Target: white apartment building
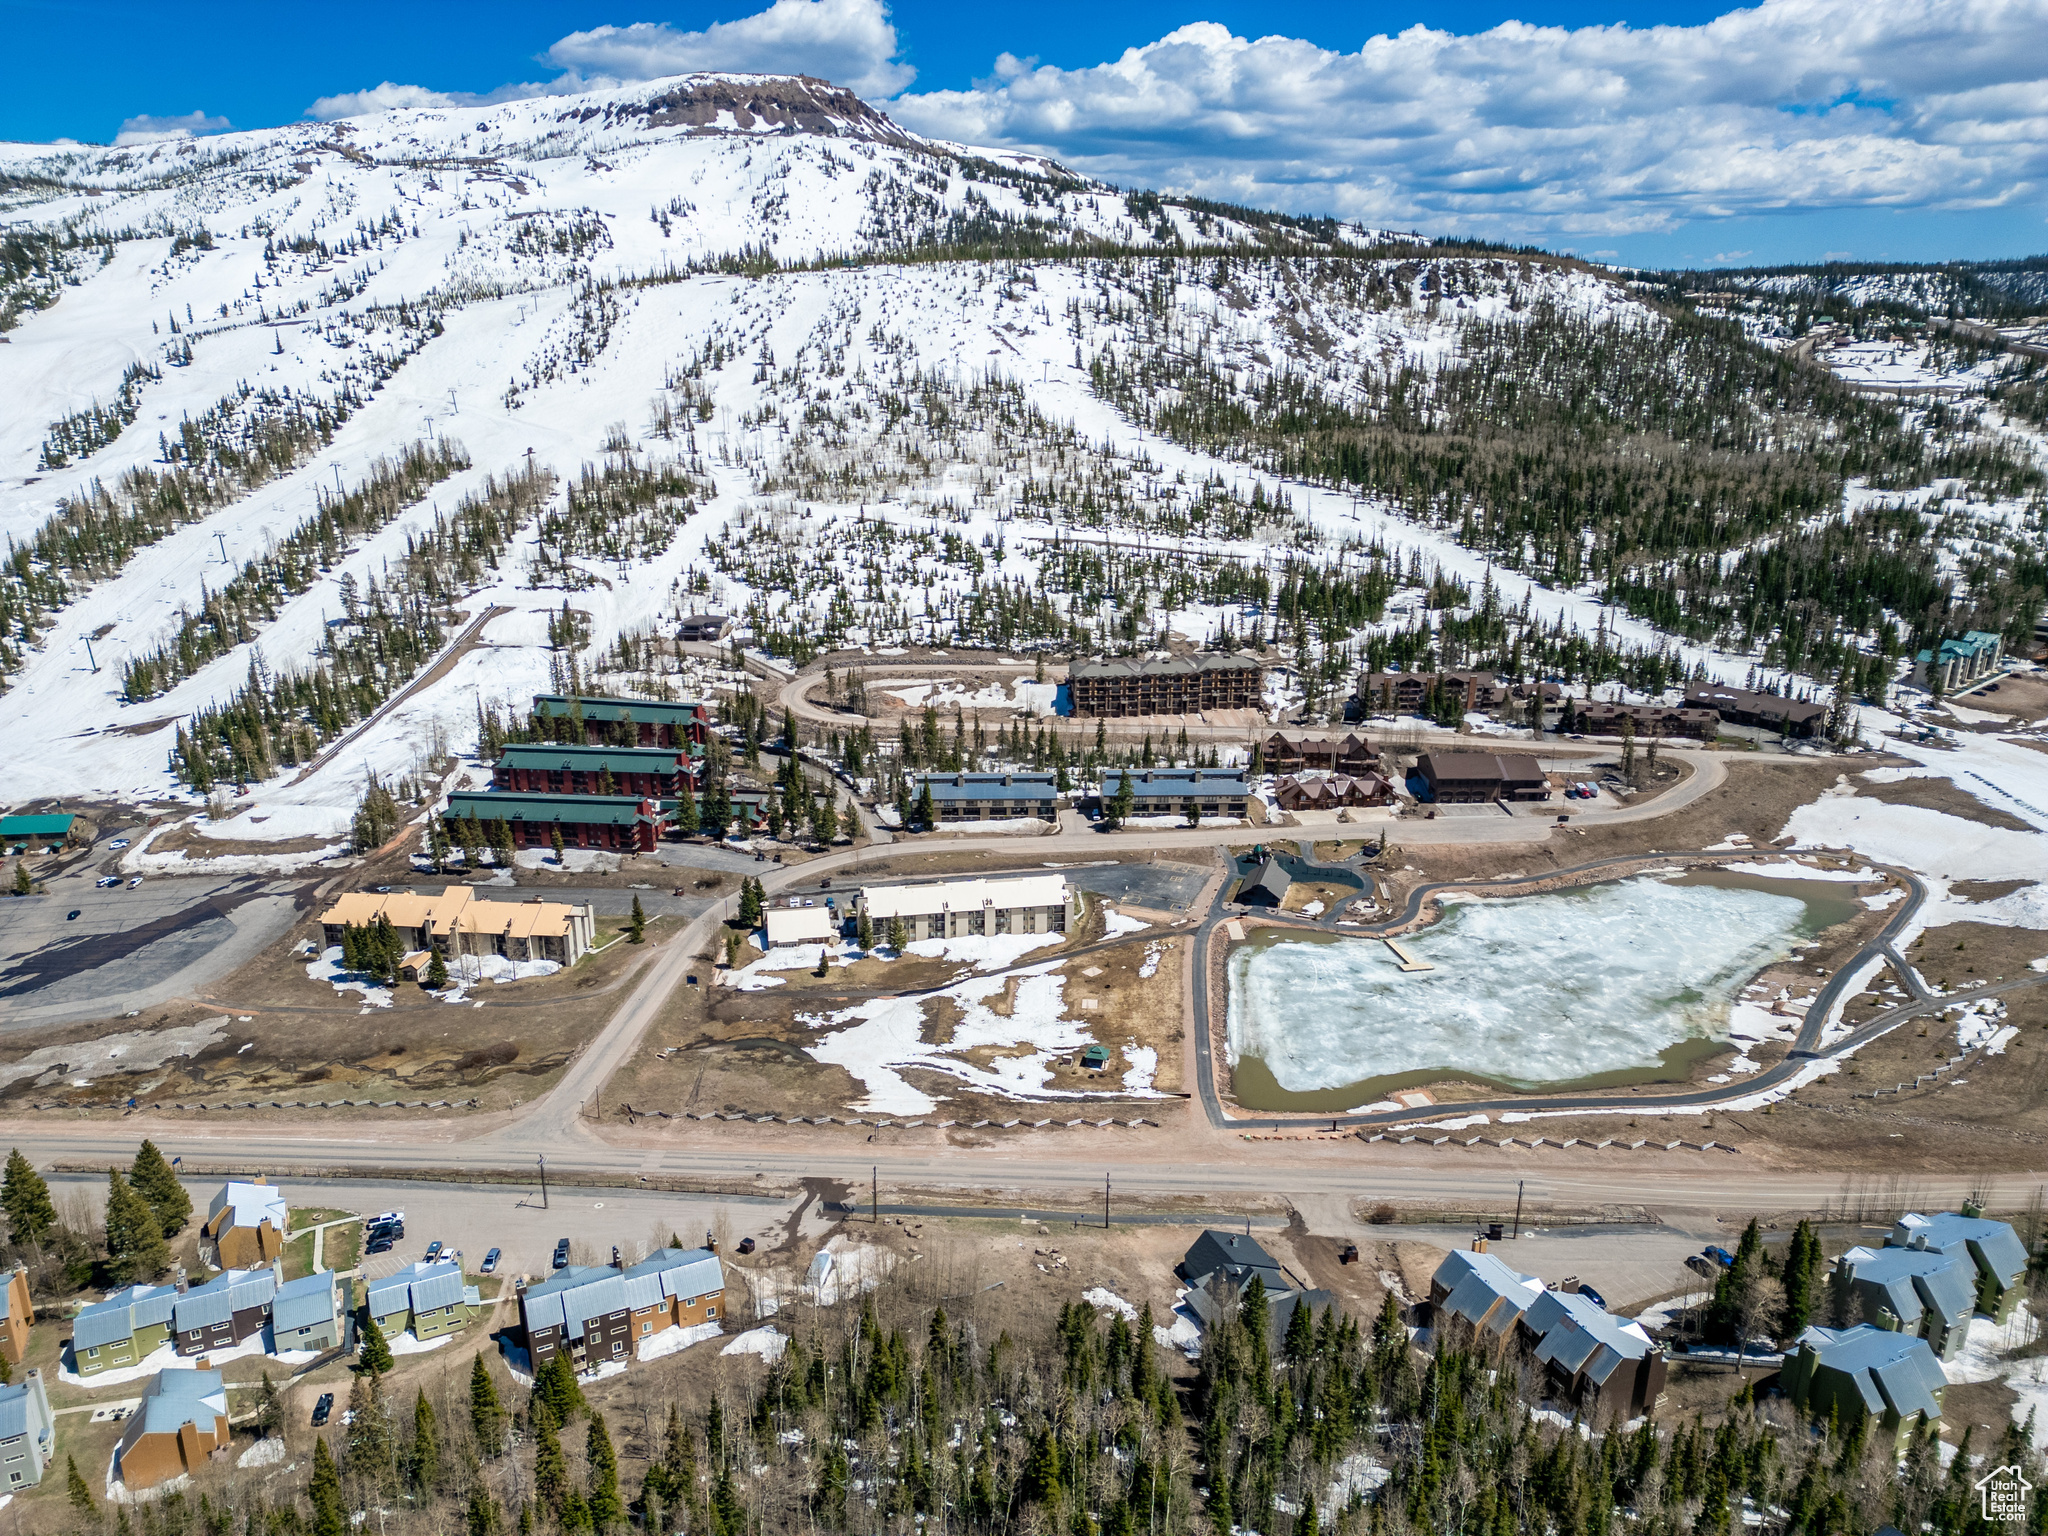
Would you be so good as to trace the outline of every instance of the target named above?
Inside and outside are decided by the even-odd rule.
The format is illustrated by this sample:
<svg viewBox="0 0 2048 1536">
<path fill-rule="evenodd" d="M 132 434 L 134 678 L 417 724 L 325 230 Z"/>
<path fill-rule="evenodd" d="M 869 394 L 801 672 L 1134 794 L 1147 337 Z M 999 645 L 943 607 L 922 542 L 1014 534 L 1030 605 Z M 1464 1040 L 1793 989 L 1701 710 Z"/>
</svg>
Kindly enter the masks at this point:
<svg viewBox="0 0 2048 1536">
<path fill-rule="evenodd" d="M 863 886 L 859 894 L 859 909 L 879 933 L 895 918 L 903 918 L 910 941 L 969 936 L 1066 932 L 1080 912 L 1080 893 L 1059 875 L 1036 875 L 1003 879 L 974 879 L 913 885 Z"/>
</svg>

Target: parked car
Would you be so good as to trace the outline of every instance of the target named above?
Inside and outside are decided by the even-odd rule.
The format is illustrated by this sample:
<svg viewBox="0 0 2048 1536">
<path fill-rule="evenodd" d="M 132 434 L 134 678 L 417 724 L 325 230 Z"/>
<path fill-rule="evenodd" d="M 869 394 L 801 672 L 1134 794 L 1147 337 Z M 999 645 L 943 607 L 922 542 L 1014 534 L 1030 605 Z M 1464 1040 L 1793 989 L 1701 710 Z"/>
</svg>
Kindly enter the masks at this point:
<svg viewBox="0 0 2048 1536">
<path fill-rule="evenodd" d="M 395 1240 L 387 1235 L 380 1235 L 371 1239 L 366 1245 L 364 1250 L 365 1256 L 374 1256 L 390 1251 L 395 1245 Z"/>
<path fill-rule="evenodd" d="M 1733 1267 L 1734 1257 L 1724 1249 L 1717 1246 L 1709 1246 L 1701 1250 L 1704 1256 L 1725 1270 Z"/>
<path fill-rule="evenodd" d="M 570 1244 L 568 1238 L 562 1238 L 558 1242 L 552 1257 L 552 1269 L 558 1270 L 568 1265 Z"/>
<path fill-rule="evenodd" d="M 401 1210 L 392 1210 L 365 1217 L 366 1226 L 373 1227 L 388 1225 L 404 1226 L 405 1213 Z"/>
<path fill-rule="evenodd" d="M 334 1402 L 334 1393 L 328 1392 L 320 1395 L 315 1404 L 311 1418 L 311 1426 L 317 1428 L 322 1427 L 328 1422 Z"/>
<path fill-rule="evenodd" d="M 1714 1278 L 1717 1272 L 1716 1266 L 1702 1255 L 1695 1254 L 1687 1257 L 1684 1262 L 1687 1268 L 1705 1278 Z"/>
<path fill-rule="evenodd" d="M 1581 1282 L 1577 1293 L 1589 1299 L 1596 1305 L 1605 1308 L 1606 1303 L 1602 1294 L 1593 1288 Z"/>
<path fill-rule="evenodd" d="M 493 1246 L 487 1253 L 482 1263 L 480 1272 L 485 1275 L 493 1274 L 498 1264 L 502 1249 Z"/>
<path fill-rule="evenodd" d="M 111 841 L 107 846 L 112 850 L 117 850 L 124 849 L 130 845 L 130 840 L 126 838 L 118 838 Z"/>
<path fill-rule="evenodd" d="M 439 1240 L 434 1240 L 428 1245 L 424 1257 L 424 1262 L 433 1264 L 441 1255 L 445 1245 Z"/>
<path fill-rule="evenodd" d="M 123 883 L 119 876 L 100 877 L 96 882 L 96 888 L 103 889 L 118 887 Z"/>
<path fill-rule="evenodd" d="M 66 920 L 68 921 L 77 919 L 81 914 L 81 909 L 71 909 L 66 916 Z"/>
<path fill-rule="evenodd" d="M 130 879 L 127 883 L 127 888 L 132 890 L 139 887 L 143 882 L 143 877 L 138 875 Z"/>
<path fill-rule="evenodd" d="M 1358 1261 L 1360 1256 L 1358 1246 L 1354 1243 L 1348 1243 L 1340 1250 L 1339 1257 L 1340 1264 L 1347 1265 Z"/>
<path fill-rule="evenodd" d="M 738 1245 L 738 1252 L 743 1255 L 751 1254 L 755 1251 L 756 1245 L 755 1239 L 750 1236 L 742 1239 Z"/>
</svg>

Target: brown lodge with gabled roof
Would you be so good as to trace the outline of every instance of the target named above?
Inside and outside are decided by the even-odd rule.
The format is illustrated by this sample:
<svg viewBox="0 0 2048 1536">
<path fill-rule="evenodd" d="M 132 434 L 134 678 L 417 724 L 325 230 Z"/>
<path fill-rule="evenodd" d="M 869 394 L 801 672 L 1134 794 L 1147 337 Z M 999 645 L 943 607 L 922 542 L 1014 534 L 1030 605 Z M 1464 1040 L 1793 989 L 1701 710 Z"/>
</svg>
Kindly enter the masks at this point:
<svg viewBox="0 0 2048 1536">
<path fill-rule="evenodd" d="M 515 903 L 495 902 L 479 898 L 472 887 L 456 885 L 435 894 L 354 892 L 341 896 L 320 916 L 325 946 L 340 946 L 345 926 L 367 927 L 381 916 L 390 922 L 407 951 L 438 951 L 444 955 L 496 954 L 512 960 L 550 960 L 570 966 L 589 948 L 594 936 L 594 907 L 533 900 Z"/>
<path fill-rule="evenodd" d="M 1073 715 L 1078 718 L 1192 714 L 1226 710 L 1257 709 L 1261 706 L 1264 668 L 1251 657 L 1230 653 L 1205 652 L 1189 657 L 1155 657 L 1104 659 L 1076 662 L 1068 672 Z"/>
</svg>

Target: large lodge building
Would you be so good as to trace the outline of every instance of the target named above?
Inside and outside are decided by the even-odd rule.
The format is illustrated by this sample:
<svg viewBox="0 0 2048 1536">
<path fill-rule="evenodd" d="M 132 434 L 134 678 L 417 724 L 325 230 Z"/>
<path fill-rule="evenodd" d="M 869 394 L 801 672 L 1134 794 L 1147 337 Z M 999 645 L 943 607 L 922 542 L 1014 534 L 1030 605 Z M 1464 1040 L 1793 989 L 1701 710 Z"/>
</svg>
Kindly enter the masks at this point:
<svg viewBox="0 0 2048 1536">
<path fill-rule="evenodd" d="M 1263 668 L 1255 659 L 1240 654 L 1207 652 L 1187 657 L 1152 657 L 1105 659 L 1076 662 L 1068 673 L 1073 715 L 1078 718 L 1111 718 L 1156 715 L 1178 715 L 1262 708 Z"/>
</svg>

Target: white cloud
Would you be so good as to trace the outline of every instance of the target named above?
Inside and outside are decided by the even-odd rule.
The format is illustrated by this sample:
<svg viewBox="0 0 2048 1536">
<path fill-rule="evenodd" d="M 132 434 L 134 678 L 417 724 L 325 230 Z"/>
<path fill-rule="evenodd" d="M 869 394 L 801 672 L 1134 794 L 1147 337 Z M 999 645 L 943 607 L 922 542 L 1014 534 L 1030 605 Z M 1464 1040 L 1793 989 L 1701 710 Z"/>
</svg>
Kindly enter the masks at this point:
<svg viewBox="0 0 2048 1536">
<path fill-rule="evenodd" d="M 201 134 L 227 131 L 232 125 L 226 116 L 210 116 L 199 110 L 180 116 L 138 115 L 125 120 L 113 142 L 117 148 L 167 140 L 187 139 Z"/>
<path fill-rule="evenodd" d="M 808 74 L 848 87 L 870 100 L 892 96 L 911 85 L 916 70 L 895 60 L 898 40 L 883 0 L 774 0 L 767 10 L 734 21 L 713 23 L 700 31 L 681 31 L 665 23 L 644 22 L 572 33 L 552 45 L 544 59 L 563 73 L 548 82 L 510 84 L 488 93 L 450 92 L 388 81 L 369 89 L 321 97 L 306 110 L 308 115 L 324 121 L 400 108 L 440 108 L 493 105 L 502 101 L 612 87 L 693 72 Z"/>
<path fill-rule="evenodd" d="M 568 35 L 549 49 L 547 60 L 587 82 L 635 82 L 702 70 L 813 75 L 847 87 L 866 98 L 891 97 L 912 84 L 916 70 L 895 60 L 899 42 L 887 9 L 879 0 L 776 0 L 767 10 L 735 21 L 714 23 L 700 31 L 684 32 L 664 23 L 644 22 L 622 27 L 606 26 Z"/>
<path fill-rule="evenodd" d="M 1556 28 L 1513 22 L 1467 37 L 1417 26 L 1343 54 L 1291 37 L 1239 38 L 1217 23 L 1193 23 L 1103 65 L 1068 70 L 1005 56 L 975 89 L 904 96 L 888 108 L 904 124 L 937 137 L 1051 153 L 1097 175 L 1261 205 L 1333 212 L 1369 222 L 1527 234 L 1661 231 L 1693 218 L 1832 207 L 1983 208 L 2036 198 L 2048 176 L 2048 0 L 1771 0 L 1697 26 Z"/>
<path fill-rule="evenodd" d="M 487 93 L 445 92 L 424 87 L 387 81 L 368 89 L 319 98 L 307 110 L 307 116 L 326 121 L 396 109 L 428 109 L 484 106 L 551 93 L 550 86 L 534 83 L 511 84 Z"/>
</svg>

